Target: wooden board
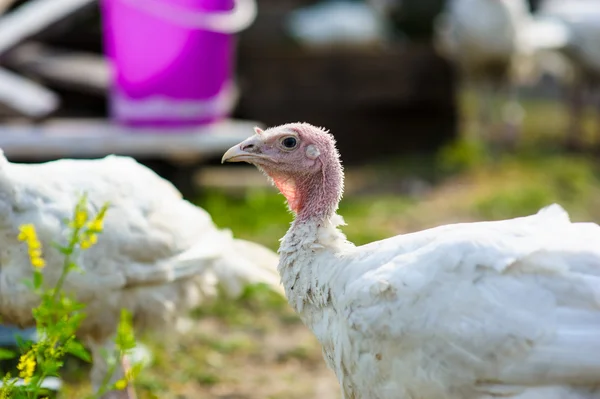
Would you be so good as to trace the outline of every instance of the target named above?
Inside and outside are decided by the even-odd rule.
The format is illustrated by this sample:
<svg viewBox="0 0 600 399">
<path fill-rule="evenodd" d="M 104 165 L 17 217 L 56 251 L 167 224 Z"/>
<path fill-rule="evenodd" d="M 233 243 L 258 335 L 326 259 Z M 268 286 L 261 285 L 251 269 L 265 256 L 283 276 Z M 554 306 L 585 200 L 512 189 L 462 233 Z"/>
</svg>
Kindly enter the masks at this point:
<svg viewBox="0 0 600 399">
<path fill-rule="evenodd" d="M 34 0 L 24 4 L 7 14 L 3 15 L 0 19 L 0 54 L 1 54 L 12 48 L 24 40 L 36 34 L 80 9 L 92 3 L 97 0 Z"/>
<path fill-rule="evenodd" d="M 18 114 L 34 118 L 40 118 L 46 116 L 55 111 L 60 106 L 60 100 L 57 94 L 33 81 L 22 77 L 5 69 L 0 68 L 0 102 L 9 109 L 14 111 Z"/>
<path fill-rule="evenodd" d="M 4 61 L 6 65 L 22 73 L 39 79 L 50 86 L 105 97 L 110 81 L 110 71 L 106 59 L 101 55 L 92 53 L 74 52 L 68 50 L 52 48 L 41 43 L 25 43 L 7 54 Z"/>
<path fill-rule="evenodd" d="M 134 129 L 115 125 L 104 119 L 64 119 L 51 121 L 38 125 L 13 123 L 0 125 L 0 147 L 9 159 L 23 158 L 32 159 L 43 159 L 69 157 L 100 157 L 111 154 L 127 155 L 139 158 L 161 158 L 176 162 L 194 162 L 209 157 L 218 156 L 234 145 L 254 134 L 252 128 L 260 124 L 251 121 L 227 120 L 203 127 L 165 131 L 149 129 Z"/>
<path fill-rule="evenodd" d="M 3 14 L 12 4 L 16 0 L 0 0 L 0 14 Z"/>
</svg>

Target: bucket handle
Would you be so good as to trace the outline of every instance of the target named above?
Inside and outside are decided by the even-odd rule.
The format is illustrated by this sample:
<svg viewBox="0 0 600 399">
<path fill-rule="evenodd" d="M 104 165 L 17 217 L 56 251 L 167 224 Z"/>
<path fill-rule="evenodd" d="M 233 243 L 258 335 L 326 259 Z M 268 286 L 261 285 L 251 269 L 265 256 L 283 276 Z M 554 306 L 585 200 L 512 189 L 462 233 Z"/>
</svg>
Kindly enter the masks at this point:
<svg viewBox="0 0 600 399">
<path fill-rule="evenodd" d="M 164 1 L 150 0 L 121 0 L 121 1 L 150 14 L 156 17 L 166 19 L 180 26 L 196 29 L 201 29 L 218 33 L 231 34 L 239 32 L 249 27 L 255 20 L 257 13 L 257 7 L 256 0 L 235 0 L 234 8 L 229 11 L 205 12 L 207 13 L 191 12 L 181 7 L 175 6 Z"/>
</svg>

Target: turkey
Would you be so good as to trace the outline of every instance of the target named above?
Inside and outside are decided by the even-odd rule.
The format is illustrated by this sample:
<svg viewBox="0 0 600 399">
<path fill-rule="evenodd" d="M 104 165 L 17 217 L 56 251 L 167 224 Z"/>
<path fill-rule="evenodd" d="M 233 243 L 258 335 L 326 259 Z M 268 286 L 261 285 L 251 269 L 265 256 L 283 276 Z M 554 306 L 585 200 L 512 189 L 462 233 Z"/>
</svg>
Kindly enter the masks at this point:
<svg viewBox="0 0 600 399">
<path fill-rule="evenodd" d="M 337 226 L 345 224 L 336 211 L 343 192 L 343 171 L 333 136 L 324 130 L 305 123 L 294 123 L 263 130 L 256 128 L 256 134 L 225 152 L 223 161 L 252 163 L 267 175 L 286 198 L 295 220 L 281 242 L 279 270 L 289 303 L 319 340 L 328 366 L 335 372 L 345 399 L 479 399 L 495 397 L 534 399 L 600 398 L 600 227 L 592 223 L 571 223 L 566 212 L 557 205 L 552 205 L 531 216 L 501 221 L 455 224 L 390 238 L 358 247 L 349 242 Z"/>
<path fill-rule="evenodd" d="M 560 79 L 569 90 L 569 104 L 570 124 L 568 140 L 571 146 L 579 148 L 582 144 L 582 133 L 583 109 L 586 102 L 586 93 L 595 111 L 598 124 L 597 130 L 600 134 L 600 3 L 594 0 L 548 0 L 542 3 L 537 13 L 537 18 L 563 25 L 565 31 L 564 40 L 555 44 L 550 50 L 555 50 L 564 57 L 563 59 L 562 68 L 547 68 Z M 544 65 L 553 65 L 548 62 Z M 561 65 L 561 62 L 553 64 Z"/>
<path fill-rule="evenodd" d="M 479 108 L 478 129 L 482 135 L 492 138 L 491 130 L 496 122 L 493 116 L 494 101 L 499 93 L 503 96 L 502 118 L 505 125 L 503 136 L 496 138 L 510 145 L 514 145 L 518 137 L 524 112 L 518 100 L 518 86 L 537 82 L 539 71 L 536 58 L 538 52 L 550 48 L 563 41 L 565 33 L 549 21 L 533 19 L 526 0 L 448 0 L 446 8 L 435 22 L 435 43 L 441 54 L 454 62 L 467 80 L 473 82 L 478 95 Z"/>
<path fill-rule="evenodd" d="M 110 347 L 120 316 L 120 308 L 126 308 L 132 313 L 135 326 L 139 328 L 159 329 L 175 325 L 180 315 L 215 294 L 219 285 L 231 297 L 240 294 L 246 284 L 263 283 L 284 295 L 277 272 L 278 255 L 265 248 L 250 242 L 233 238 L 230 231 L 217 229 L 207 212 L 184 200 L 174 186 L 131 158 L 114 156 L 93 160 L 61 160 L 37 164 L 12 164 L 0 152 L 0 314 L 3 322 L 25 327 L 33 324 L 31 309 L 38 305 L 38 297 L 20 282 L 31 277 L 27 247 L 17 241 L 20 225 L 34 223 L 43 248 L 47 265 L 44 269 L 45 280 L 54 285 L 62 269 L 63 256 L 50 244 L 64 235 L 64 220 L 70 218 L 81 193 L 87 193 L 89 212 L 97 212 L 106 201 L 111 203 L 104 222 L 104 231 L 95 246 L 81 253 L 74 259 L 85 273 L 70 273 L 64 288 L 86 304 L 87 317 L 82 326 L 80 338 L 89 345 L 94 360 L 91 373 L 92 385 L 97 388 L 105 377 L 106 365 L 99 355 L 103 348 Z M 122 397 L 133 393 L 111 392 L 112 397 Z M 113 378 L 119 378 L 125 370 L 120 370 Z"/>
</svg>

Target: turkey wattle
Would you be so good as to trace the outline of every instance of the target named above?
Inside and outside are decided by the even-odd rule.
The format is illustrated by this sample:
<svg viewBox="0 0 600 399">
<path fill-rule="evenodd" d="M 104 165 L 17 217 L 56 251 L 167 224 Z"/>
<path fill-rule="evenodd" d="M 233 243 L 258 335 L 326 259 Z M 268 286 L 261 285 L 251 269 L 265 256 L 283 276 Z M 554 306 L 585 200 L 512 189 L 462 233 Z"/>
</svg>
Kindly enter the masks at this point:
<svg viewBox="0 0 600 399">
<path fill-rule="evenodd" d="M 324 130 L 305 123 L 293 123 L 265 130 L 256 129 L 256 134 L 226 152 L 223 161 L 252 163 L 267 174 L 286 197 L 295 219 L 281 243 L 279 270 L 289 302 L 320 341 L 326 362 L 336 373 L 345 399 L 480 399 L 498 396 L 523 399 L 600 399 L 600 311 L 600 227 L 591 223 L 571 223 L 566 212 L 555 204 L 531 216 L 503 221 L 455 224 L 399 236 L 357 247 L 348 241 L 338 228 L 344 221 L 336 213 L 343 189 L 343 171 L 333 137 Z"/>
<path fill-rule="evenodd" d="M 43 270 L 46 282 L 55 283 L 62 269 L 63 256 L 49 244 L 64 235 L 63 220 L 69 218 L 80 195 L 87 192 L 89 211 L 94 213 L 106 202 L 111 203 L 104 222 L 104 231 L 94 247 L 75 256 L 74 260 L 85 272 L 70 274 L 64 287 L 87 305 L 86 318 L 80 331 L 82 339 L 90 346 L 93 355 L 98 355 L 102 348 L 110 345 L 119 320 L 121 307 L 132 312 L 135 327 L 157 329 L 175 325 L 178 317 L 216 293 L 216 286 L 221 285 L 226 293 L 235 296 L 249 283 L 264 283 L 283 293 L 276 270 L 278 258 L 272 251 L 253 243 L 233 238 L 230 231 L 218 229 L 207 212 L 184 200 L 174 186 L 131 158 L 112 156 L 97 160 L 62 160 L 38 164 L 13 164 L 0 154 L 0 312 L 3 322 L 24 326 L 33 325 L 31 309 L 38 304 L 38 297 L 20 282 L 31 275 L 27 247 L 17 241 L 20 224 L 33 223 L 44 248 L 44 255 L 47 265 Z M 106 366 L 100 356 L 94 356 L 91 384 L 98 386 L 103 380 Z M 123 371 L 119 369 L 114 378 L 119 378 Z"/>
</svg>

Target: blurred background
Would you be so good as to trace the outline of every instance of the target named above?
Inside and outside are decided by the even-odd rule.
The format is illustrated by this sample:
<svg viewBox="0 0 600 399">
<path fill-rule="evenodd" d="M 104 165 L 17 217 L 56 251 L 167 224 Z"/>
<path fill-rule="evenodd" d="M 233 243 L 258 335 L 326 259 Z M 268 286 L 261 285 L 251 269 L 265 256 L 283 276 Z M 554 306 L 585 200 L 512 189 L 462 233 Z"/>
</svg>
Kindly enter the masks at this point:
<svg viewBox="0 0 600 399">
<path fill-rule="evenodd" d="M 223 151 L 252 134 L 252 127 L 302 121 L 329 128 L 336 138 L 346 170 L 347 188 L 340 212 L 349 224 L 343 229 L 356 245 L 445 223 L 518 217 L 557 201 L 577 220 L 600 221 L 600 170 L 596 156 L 600 148 L 600 0 L 585 0 L 0 0 L 0 146 L 10 161 L 37 162 L 67 157 L 94 158 L 114 153 L 133 156 L 173 182 L 189 200 L 209 211 L 218 226 L 230 228 L 234 234 L 276 249 L 291 220 L 282 198 L 254 168 L 247 165 L 218 165 Z M 167 344 L 149 338 L 145 341 L 155 357 L 136 385 L 139 398 L 339 398 L 336 380 L 324 364 L 318 344 L 283 301 L 255 287 L 235 303 L 220 301 L 194 313 L 194 324 L 187 333 Z M 59 397 L 78 398 L 88 387 L 84 365 L 71 363 Z M 4 334 L 1 344 L 11 345 L 11 335 Z"/>
</svg>

